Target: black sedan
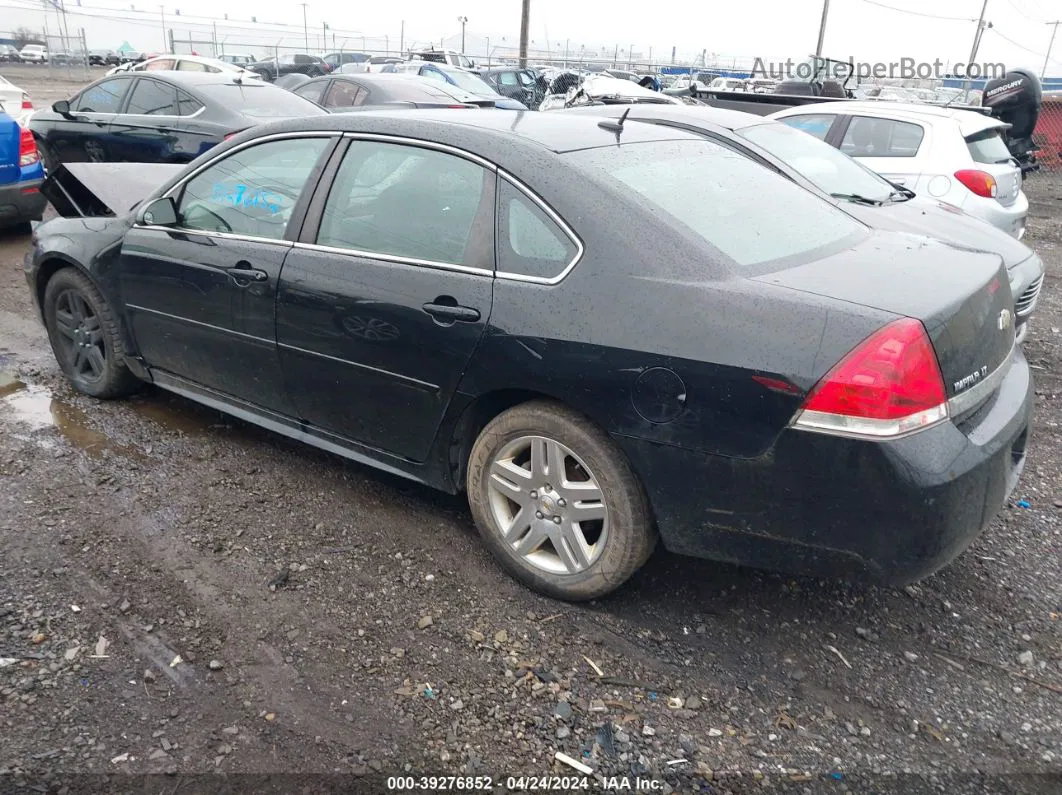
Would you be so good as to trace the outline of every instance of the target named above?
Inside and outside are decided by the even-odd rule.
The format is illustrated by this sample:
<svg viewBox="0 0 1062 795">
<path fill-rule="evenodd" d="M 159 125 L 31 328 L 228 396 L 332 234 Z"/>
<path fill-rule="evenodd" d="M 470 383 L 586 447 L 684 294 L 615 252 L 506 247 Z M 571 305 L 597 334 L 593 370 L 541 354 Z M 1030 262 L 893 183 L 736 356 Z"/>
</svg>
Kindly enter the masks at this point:
<svg viewBox="0 0 1062 795">
<path fill-rule="evenodd" d="M 108 162 L 187 163 L 226 138 L 261 122 L 283 118 L 312 116 L 326 113 L 321 108 L 284 90 L 257 80 L 242 82 L 224 74 L 161 71 L 146 73 L 122 73 L 94 82 L 69 100 L 58 101 L 49 109 L 34 113 L 29 125 L 49 171 L 64 162 Z"/>
<path fill-rule="evenodd" d="M 413 75 L 399 74 L 337 74 L 332 76 L 310 80 L 293 89 L 294 93 L 316 103 L 333 112 L 341 110 L 381 106 L 416 108 L 491 108 L 495 106 L 493 101 L 467 92 L 457 87 Z"/>
<path fill-rule="evenodd" d="M 537 76 L 532 70 L 513 68 L 492 68 L 479 71 L 479 76 L 499 93 L 507 97 L 518 101 L 530 108 L 537 108 L 544 98 L 548 89 L 548 85 L 545 80 L 539 80 Z"/>
<path fill-rule="evenodd" d="M 449 111 L 378 111 L 294 120 L 245 132 L 172 175 L 130 213 L 116 207 L 112 218 L 59 218 L 37 228 L 25 272 L 59 363 L 77 390 L 101 398 L 120 397 L 145 381 L 293 438 L 440 489 L 466 492 L 483 541 L 508 571 L 541 592 L 567 599 L 593 599 L 619 586 L 643 564 L 659 539 L 672 551 L 749 564 L 904 581 L 927 575 L 959 554 L 1000 509 L 1023 469 L 1033 396 L 1030 369 L 1015 341 L 1006 272 L 997 256 L 867 227 L 784 177 L 698 134 L 644 123 L 562 114 L 468 112 Z M 81 181 L 123 185 L 121 168 L 81 164 Z M 124 197 L 136 194 L 135 172 Z"/>
<path fill-rule="evenodd" d="M 281 76 L 289 74 L 301 74 L 311 77 L 317 77 L 329 74 L 332 70 L 332 66 L 320 57 L 301 53 L 287 53 L 276 58 L 263 60 L 247 65 L 246 68 L 259 74 L 268 81 L 273 81 Z"/>
<path fill-rule="evenodd" d="M 116 66 L 121 63 L 121 59 L 117 52 L 109 50 L 94 50 L 89 52 L 88 57 L 88 61 L 90 65 L 101 66 Z"/>
</svg>

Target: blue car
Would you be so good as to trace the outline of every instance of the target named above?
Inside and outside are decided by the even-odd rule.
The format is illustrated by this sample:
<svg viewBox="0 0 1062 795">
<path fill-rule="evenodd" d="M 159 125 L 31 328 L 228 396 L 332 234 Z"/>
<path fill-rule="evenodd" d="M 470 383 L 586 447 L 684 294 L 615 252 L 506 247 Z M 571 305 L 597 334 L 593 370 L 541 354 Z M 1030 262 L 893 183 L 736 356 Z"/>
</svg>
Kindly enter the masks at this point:
<svg viewBox="0 0 1062 795">
<path fill-rule="evenodd" d="M 0 107 L 0 227 L 20 225 L 35 220 L 41 220 L 46 201 L 39 190 L 45 174 L 31 132 L 21 126 Z"/>
<path fill-rule="evenodd" d="M 385 72 L 415 74 L 460 88 L 464 91 L 482 98 L 493 100 L 496 108 L 511 110 L 528 110 L 527 106 L 520 102 L 500 94 L 477 74 L 467 70 L 433 62 L 412 61 L 394 64 L 387 64 L 381 71 Z"/>
</svg>

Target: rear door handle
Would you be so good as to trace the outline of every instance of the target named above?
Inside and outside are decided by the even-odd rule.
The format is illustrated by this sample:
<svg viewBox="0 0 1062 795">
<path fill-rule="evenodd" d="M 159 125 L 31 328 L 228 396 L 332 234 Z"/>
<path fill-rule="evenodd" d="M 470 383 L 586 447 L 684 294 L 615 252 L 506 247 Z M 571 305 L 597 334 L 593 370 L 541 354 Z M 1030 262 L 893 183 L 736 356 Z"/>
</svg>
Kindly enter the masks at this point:
<svg viewBox="0 0 1062 795">
<path fill-rule="evenodd" d="M 457 305 L 455 300 L 448 296 L 441 296 L 433 302 L 425 303 L 422 307 L 423 311 L 430 315 L 438 322 L 475 322 L 481 319 L 481 313 L 475 308 Z"/>
<path fill-rule="evenodd" d="M 268 273 L 262 270 L 254 268 L 247 261 L 239 261 L 229 272 L 230 277 L 238 286 L 247 286 L 253 282 L 263 282 L 268 281 L 269 277 Z"/>
</svg>

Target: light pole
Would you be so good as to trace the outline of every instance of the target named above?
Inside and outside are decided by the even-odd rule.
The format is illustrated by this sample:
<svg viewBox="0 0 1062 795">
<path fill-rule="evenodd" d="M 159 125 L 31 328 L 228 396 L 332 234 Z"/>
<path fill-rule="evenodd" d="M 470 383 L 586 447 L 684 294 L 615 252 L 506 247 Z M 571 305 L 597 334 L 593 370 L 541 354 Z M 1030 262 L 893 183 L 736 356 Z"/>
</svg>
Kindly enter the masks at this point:
<svg viewBox="0 0 1062 795">
<path fill-rule="evenodd" d="M 468 20 L 467 16 L 460 16 L 456 19 L 461 23 L 461 54 L 464 55 L 466 48 L 466 38 L 465 33 Z"/>
<path fill-rule="evenodd" d="M 166 27 L 164 11 L 164 6 L 160 4 L 160 14 L 162 25 L 163 45 L 162 52 L 169 52 L 168 47 L 166 31 Z"/>
<path fill-rule="evenodd" d="M 980 16 L 978 20 L 970 56 L 964 72 L 968 76 L 972 64 L 975 60 L 986 24 L 984 20 L 988 2 L 988 0 L 984 0 Z M 964 91 L 969 91 L 971 84 L 970 79 L 964 80 Z M 990 21 L 987 26 L 991 27 Z"/>
<path fill-rule="evenodd" d="M 308 36 L 307 11 L 307 7 L 308 3 L 301 3 L 303 8 L 304 24 L 304 40 L 305 50 L 308 54 L 309 51 Z"/>
</svg>

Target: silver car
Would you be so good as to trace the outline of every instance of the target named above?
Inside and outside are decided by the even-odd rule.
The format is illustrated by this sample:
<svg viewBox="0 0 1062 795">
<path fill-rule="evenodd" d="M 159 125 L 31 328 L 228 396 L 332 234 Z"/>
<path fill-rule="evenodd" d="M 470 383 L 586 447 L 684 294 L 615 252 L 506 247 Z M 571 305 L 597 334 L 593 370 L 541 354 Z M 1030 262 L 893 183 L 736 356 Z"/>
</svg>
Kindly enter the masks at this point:
<svg viewBox="0 0 1062 795">
<path fill-rule="evenodd" d="M 851 101 L 842 103 L 820 103 L 781 110 L 769 116 L 816 136 L 855 158 L 890 181 L 914 191 L 917 195 L 951 204 L 1020 240 L 1024 236 L 1029 203 L 1022 190 L 1022 172 L 1012 157 L 1002 136 L 1007 125 L 994 117 L 970 110 L 914 104 Z"/>
</svg>

